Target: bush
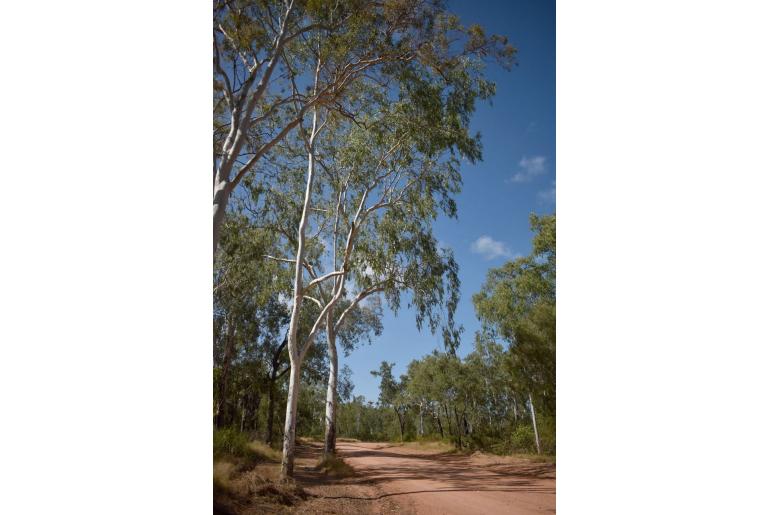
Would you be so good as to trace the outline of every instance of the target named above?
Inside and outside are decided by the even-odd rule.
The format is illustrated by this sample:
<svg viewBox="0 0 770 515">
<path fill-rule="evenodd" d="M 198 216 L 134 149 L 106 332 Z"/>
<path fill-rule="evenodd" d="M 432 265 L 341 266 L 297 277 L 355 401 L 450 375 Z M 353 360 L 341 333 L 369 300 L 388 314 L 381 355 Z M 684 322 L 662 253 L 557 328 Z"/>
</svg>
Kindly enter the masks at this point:
<svg viewBox="0 0 770 515">
<path fill-rule="evenodd" d="M 531 426 L 522 424 L 516 427 L 511 436 L 511 446 L 515 452 L 530 453 L 536 452 L 534 432 Z"/>
<path fill-rule="evenodd" d="M 215 458 L 225 456 L 246 457 L 250 457 L 254 452 L 250 449 L 248 440 L 246 435 L 232 428 L 215 429 L 213 436 L 213 453 Z"/>
<path fill-rule="evenodd" d="M 332 455 L 323 457 L 316 467 L 316 470 L 321 470 L 325 475 L 340 478 L 350 477 L 354 475 L 354 469 L 341 458 Z"/>
</svg>

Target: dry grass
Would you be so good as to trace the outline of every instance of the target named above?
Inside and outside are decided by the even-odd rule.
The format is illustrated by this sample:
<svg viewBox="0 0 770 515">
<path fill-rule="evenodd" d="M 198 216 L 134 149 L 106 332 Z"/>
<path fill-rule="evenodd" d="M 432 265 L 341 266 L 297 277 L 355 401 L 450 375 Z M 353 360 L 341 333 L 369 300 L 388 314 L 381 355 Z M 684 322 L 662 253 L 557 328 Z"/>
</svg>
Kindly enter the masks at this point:
<svg viewBox="0 0 770 515">
<path fill-rule="evenodd" d="M 220 446 L 215 448 L 213 469 L 214 513 L 224 515 L 252 515 L 264 513 L 284 513 L 296 504 L 307 498 L 305 491 L 292 481 L 280 481 L 280 468 L 281 452 L 259 441 L 243 442 L 230 435 L 220 436 Z"/>
<path fill-rule="evenodd" d="M 451 444 L 441 441 L 427 441 L 406 442 L 398 445 L 408 448 L 434 453 L 443 453 L 456 452 L 457 449 Z"/>
<path fill-rule="evenodd" d="M 282 456 L 281 452 L 273 448 L 262 442 L 258 441 L 253 441 L 248 444 L 249 449 L 253 451 L 257 456 L 259 458 L 264 461 L 279 462 L 281 461 Z"/>
<path fill-rule="evenodd" d="M 237 468 L 236 464 L 229 461 L 215 461 L 213 467 L 213 481 L 215 489 L 225 490 L 225 491 L 230 489 L 230 481 L 234 474 Z"/>
<path fill-rule="evenodd" d="M 302 488 L 293 481 L 279 481 L 280 465 L 276 463 L 261 463 L 246 471 L 242 471 L 237 464 L 226 460 L 219 460 L 214 463 L 214 512 L 223 515 L 250 515 L 258 513 L 283 513 L 288 507 L 293 506 L 306 499 L 308 495 Z"/>
<path fill-rule="evenodd" d="M 510 456 L 514 458 L 525 459 L 529 461 L 544 463 L 556 463 L 556 455 L 536 454 L 531 454 L 517 453 Z"/>
<path fill-rule="evenodd" d="M 336 456 L 328 456 L 322 458 L 320 462 L 316 466 L 316 470 L 323 471 L 324 475 L 336 478 L 340 478 L 351 477 L 355 475 L 355 470 L 341 458 Z"/>
</svg>

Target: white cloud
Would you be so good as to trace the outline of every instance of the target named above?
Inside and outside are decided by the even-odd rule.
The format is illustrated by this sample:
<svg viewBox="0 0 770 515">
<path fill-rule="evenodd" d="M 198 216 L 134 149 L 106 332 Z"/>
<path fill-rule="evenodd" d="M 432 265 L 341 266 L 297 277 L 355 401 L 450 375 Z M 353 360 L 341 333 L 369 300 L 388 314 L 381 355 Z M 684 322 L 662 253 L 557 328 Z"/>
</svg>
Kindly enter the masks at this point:
<svg viewBox="0 0 770 515">
<path fill-rule="evenodd" d="M 531 180 L 535 177 L 544 173 L 547 159 L 545 156 L 540 156 L 528 157 L 524 156 L 519 162 L 519 171 L 509 180 L 512 182 L 527 182 Z"/>
<path fill-rule="evenodd" d="M 546 190 L 542 190 L 537 193 L 537 198 L 541 203 L 546 204 L 555 204 L 556 200 L 556 192 L 555 181 L 552 181 L 551 188 Z"/>
<path fill-rule="evenodd" d="M 487 260 L 491 260 L 500 257 L 512 258 L 514 255 L 503 242 L 495 240 L 489 236 L 483 235 L 471 244 L 471 251 L 476 254 L 482 255 Z"/>
<path fill-rule="evenodd" d="M 282 292 L 281 291 L 278 295 L 278 301 L 285 306 L 290 309 L 293 303 L 293 299 L 290 295 L 286 295 Z"/>
</svg>

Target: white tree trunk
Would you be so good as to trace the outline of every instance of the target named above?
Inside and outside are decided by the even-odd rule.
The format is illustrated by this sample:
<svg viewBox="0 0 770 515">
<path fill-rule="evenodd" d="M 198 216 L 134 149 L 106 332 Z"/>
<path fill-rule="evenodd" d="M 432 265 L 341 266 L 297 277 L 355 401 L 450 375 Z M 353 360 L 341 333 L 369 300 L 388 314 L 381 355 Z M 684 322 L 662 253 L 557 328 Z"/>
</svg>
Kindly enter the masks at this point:
<svg viewBox="0 0 770 515">
<path fill-rule="evenodd" d="M 530 410 L 532 421 L 534 431 L 537 453 L 540 454 L 541 450 L 539 436 L 536 421 L 535 409 L 533 404 L 531 392 L 529 394 L 529 400 Z"/>
<path fill-rule="evenodd" d="M 336 450 L 336 396 L 338 376 L 338 360 L 336 346 L 336 338 L 331 309 L 327 316 L 327 334 L 329 358 L 329 375 L 327 387 L 325 423 L 325 442 L 324 455 L 334 454 Z"/>
<path fill-rule="evenodd" d="M 288 391 L 288 395 L 284 430 L 283 447 L 283 453 L 281 467 L 281 477 L 285 479 L 293 476 L 293 472 L 296 436 L 295 433 L 297 409 L 300 381 L 300 367 L 292 355 Z"/>
<path fill-rule="evenodd" d="M 281 471 L 281 477 L 285 479 L 293 475 L 296 420 L 296 411 L 299 393 L 300 382 L 299 380 L 303 355 L 298 344 L 297 337 L 300 314 L 303 298 L 303 267 L 305 252 L 305 234 L 308 220 L 314 177 L 315 160 L 313 144 L 317 125 L 317 112 L 314 112 L 311 134 L 309 144 L 308 171 L 303 208 L 298 230 L 297 249 L 294 277 L 293 299 L 287 344 L 289 352 L 291 365 L 285 424 L 283 453 Z"/>
<path fill-rule="evenodd" d="M 213 249 L 214 255 L 216 254 L 221 232 L 221 227 L 224 220 L 226 209 L 230 194 L 230 191 L 228 187 L 228 182 L 220 179 L 218 174 L 214 184 L 213 207 Z"/>
</svg>

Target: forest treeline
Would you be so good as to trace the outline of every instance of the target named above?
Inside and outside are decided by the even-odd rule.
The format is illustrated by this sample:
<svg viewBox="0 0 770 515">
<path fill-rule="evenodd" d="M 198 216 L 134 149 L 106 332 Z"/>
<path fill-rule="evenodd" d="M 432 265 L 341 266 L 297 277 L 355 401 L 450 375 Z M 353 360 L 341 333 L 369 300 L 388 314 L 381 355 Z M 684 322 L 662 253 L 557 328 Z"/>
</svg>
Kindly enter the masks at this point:
<svg viewBox="0 0 770 515">
<path fill-rule="evenodd" d="M 504 341 L 509 358 L 500 359 L 512 385 L 482 407 L 475 383 L 463 380 L 471 364 L 454 358 L 463 334 L 453 317 L 460 300 L 458 266 L 451 249 L 439 245 L 432 228 L 439 216 L 457 217 L 456 196 L 462 187 L 461 162 L 473 163 L 482 158 L 481 136 L 469 128 L 477 103 L 492 99 L 496 86 L 485 77 L 488 64 L 510 69 L 517 53 L 504 36 L 487 34 L 480 25 L 463 25 L 442 0 L 215 0 L 213 14 L 213 87 L 214 427 L 257 436 L 282 449 L 281 476 L 292 477 L 297 434 L 323 435 L 325 455 L 334 455 L 338 430 L 349 431 L 340 420 L 352 410 L 350 371 L 339 367 L 339 356 L 368 341 L 381 345 L 382 313 L 410 307 L 418 327 L 441 335 L 456 381 L 444 395 L 442 422 L 434 390 L 422 390 L 422 402 L 406 396 L 410 382 L 387 380 L 387 365 L 379 371 L 385 389 L 375 409 L 398 414 L 399 435 L 409 432 L 417 401 L 423 432 L 434 429 L 424 418 L 433 414 L 440 434 L 456 435 L 457 445 L 480 441 L 484 417 L 509 401 L 514 423 L 510 428 L 488 428 L 490 437 L 519 427 L 525 400 L 548 417 L 551 380 L 543 349 L 543 319 L 548 313 L 531 283 L 548 259 L 517 260 L 493 273 L 475 302 L 486 329 L 476 337 L 483 347 Z M 549 219 L 534 218 L 538 235 Z M 510 287 L 531 289 L 511 294 Z M 382 419 L 382 437 L 390 436 Z"/>
<path fill-rule="evenodd" d="M 352 370 L 342 367 L 337 393 L 340 404 L 337 419 L 337 435 L 369 441 L 445 440 L 463 448 L 477 448 L 498 453 L 525 452 L 555 453 L 555 244 L 555 215 L 530 218 L 534 234 L 532 254 L 490 270 L 485 284 L 472 300 L 484 328 L 475 335 L 473 350 L 462 358 L 452 351 L 437 350 L 409 364 L 406 373 L 397 378 L 393 373 L 394 363 L 384 362 L 372 372 L 380 378 L 380 396 L 375 400 L 353 395 Z M 276 299 L 266 303 L 262 322 L 250 326 L 253 332 L 239 332 L 232 342 L 238 354 L 228 359 L 228 377 L 223 381 L 226 336 L 220 335 L 215 356 L 215 398 L 218 428 L 233 427 L 252 438 L 274 444 L 282 426 L 286 397 L 286 371 L 289 365 L 284 342 L 278 330 L 286 321 L 286 307 Z M 299 403 L 298 434 L 318 438 L 324 437 L 324 404 L 326 397 L 328 365 L 325 341 L 319 340 L 307 364 Z M 387 345 L 387 340 L 373 341 L 382 329 L 375 311 L 360 319 L 346 331 L 345 349 L 350 352 L 358 345 Z M 240 233 L 232 233 L 224 247 L 226 256 L 231 248 L 229 242 Z M 257 327 L 276 329 L 260 335 Z"/>
</svg>

